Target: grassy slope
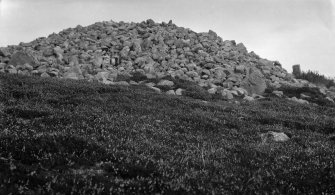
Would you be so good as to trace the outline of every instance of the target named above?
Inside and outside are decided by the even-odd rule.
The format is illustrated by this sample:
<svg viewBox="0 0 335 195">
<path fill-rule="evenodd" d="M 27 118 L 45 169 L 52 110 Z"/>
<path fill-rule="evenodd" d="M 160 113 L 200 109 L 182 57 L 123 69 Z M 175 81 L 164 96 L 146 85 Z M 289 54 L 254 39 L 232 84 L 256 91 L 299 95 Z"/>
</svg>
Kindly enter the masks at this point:
<svg viewBox="0 0 335 195">
<path fill-rule="evenodd" d="M 200 100 L 184 97 L 160 95 L 145 87 L 128 87 L 110 86 L 82 81 L 70 81 L 0 74 L 0 80 L 3 84 L 1 95 L 2 109 L 0 113 L 0 194 L 25 192 L 25 194 L 68 193 L 73 192 L 83 194 L 134 193 L 153 194 L 151 193 L 177 194 L 194 193 L 198 194 L 257 193 L 271 192 L 275 193 L 299 193 L 306 194 L 335 193 L 335 143 L 328 138 L 329 134 L 335 133 L 335 108 L 328 107 L 301 105 L 275 98 L 266 99 L 259 102 L 236 104 L 220 101 L 206 103 Z M 291 140 L 285 143 L 261 143 L 259 134 L 270 130 L 286 132 L 292 136 Z"/>
</svg>

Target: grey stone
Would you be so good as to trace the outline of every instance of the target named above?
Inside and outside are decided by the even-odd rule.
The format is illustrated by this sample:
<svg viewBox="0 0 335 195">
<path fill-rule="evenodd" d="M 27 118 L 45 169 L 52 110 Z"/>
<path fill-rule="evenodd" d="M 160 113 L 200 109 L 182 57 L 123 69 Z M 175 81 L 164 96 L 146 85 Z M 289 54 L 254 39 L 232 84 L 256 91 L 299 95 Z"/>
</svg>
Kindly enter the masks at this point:
<svg viewBox="0 0 335 195">
<path fill-rule="evenodd" d="M 171 81 L 167 80 L 162 80 L 160 81 L 158 81 L 160 82 L 156 84 L 159 86 L 172 86 L 175 84 Z"/>
<path fill-rule="evenodd" d="M 208 88 L 208 93 L 213 94 L 215 94 L 217 92 L 217 88 L 210 88 L 209 90 Z"/>
<path fill-rule="evenodd" d="M 23 65 L 27 63 L 34 67 L 38 66 L 38 63 L 37 65 L 36 61 L 32 55 L 22 51 L 17 51 L 19 52 L 15 52 L 11 57 L 10 62 L 9 60 L 8 64 L 16 66 L 19 65 Z"/>
<path fill-rule="evenodd" d="M 260 134 L 261 140 L 263 144 L 266 143 L 273 141 L 276 142 L 285 142 L 289 140 L 290 139 L 285 133 L 281 132 L 277 132 L 269 131 L 270 132 Z"/>
<path fill-rule="evenodd" d="M 165 93 L 168 95 L 176 95 L 174 90 L 169 90 Z"/>
<path fill-rule="evenodd" d="M 248 92 L 248 94 L 259 94 L 259 95 L 263 94 L 265 90 L 267 87 L 264 76 L 263 75 L 258 69 L 254 68 L 250 68 L 247 74 L 245 79 L 242 81 L 241 86 L 243 88 L 247 90 Z"/>
<path fill-rule="evenodd" d="M 179 88 L 175 91 L 175 93 L 176 95 L 181 96 L 183 91 L 183 89 Z"/>
<path fill-rule="evenodd" d="M 283 92 L 284 91 L 278 91 L 276 90 L 271 93 L 277 96 L 280 97 L 282 97 L 284 95 Z"/>
<path fill-rule="evenodd" d="M 251 102 L 249 101 L 254 101 L 255 99 L 253 97 L 249 96 L 246 96 L 242 99 L 247 101 Z"/>
<path fill-rule="evenodd" d="M 160 93 L 161 93 L 161 90 L 159 88 L 155 87 L 149 87 L 149 88 L 154 90 L 155 92 Z"/>
</svg>

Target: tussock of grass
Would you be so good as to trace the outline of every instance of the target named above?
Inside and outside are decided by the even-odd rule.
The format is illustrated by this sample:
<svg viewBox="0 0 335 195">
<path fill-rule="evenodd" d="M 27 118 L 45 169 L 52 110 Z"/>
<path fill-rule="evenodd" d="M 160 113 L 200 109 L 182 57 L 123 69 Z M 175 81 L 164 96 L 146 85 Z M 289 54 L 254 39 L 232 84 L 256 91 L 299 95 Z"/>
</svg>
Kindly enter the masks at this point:
<svg viewBox="0 0 335 195">
<path fill-rule="evenodd" d="M 205 103 L 193 96 L 185 97 L 158 94 L 143 86 L 132 86 L 126 87 L 105 85 L 83 81 L 72 81 L 0 74 L 0 79 L 3 84 L 3 93 L 0 97 L 0 101 L 4 104 L 4 110 L 0 114 L 0 194 L 58 194 L 156 194 L 261 194 L 265 193 L 280 194 L 335 194 L 335 176 L 334 161 L 335 157 L 334 140 L 327 138 L 335 133 L 335 107 L 302 105 L 282 99 L 271 98 L 239 105 L 221 101 L 211 101 Z M 284 143 L 262 143 L 259 134 L 269 131 L 286 132 L 292 139 Z M 194 89 L 187 82 L 174 80 L 176 87 Z"/>
<path fill-rule="evenodd" d="M 303 72 L 299 75 L 295 75 L 296 78 L 299 79 L 303 79 L 315 84 L 324 86 L 328 88 L 334 86 L 335 86 L 335 82 L 333 78 L 330 78 L 325 76 L 321 74 L 316 71 L 314 71 L 308 70 L 307 72 Z"/>
</svg>

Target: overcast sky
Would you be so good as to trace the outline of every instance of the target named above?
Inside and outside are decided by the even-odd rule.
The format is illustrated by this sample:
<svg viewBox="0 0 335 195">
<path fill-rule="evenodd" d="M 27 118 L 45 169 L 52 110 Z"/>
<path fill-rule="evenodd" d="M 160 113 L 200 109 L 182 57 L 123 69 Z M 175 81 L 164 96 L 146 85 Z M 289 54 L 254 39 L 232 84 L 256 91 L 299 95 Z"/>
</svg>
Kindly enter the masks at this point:
<svg viewBox="0 0 335 195">
<path fill-rule="evenodd" d="M 151 18 L 157 22 L 173 20 L 176 25 L 192 29 L 197 32 L 206 32 L 210 29 L 214 31 L 225 40 L 235 40 L 243 43 L 249 51 L 254 51 L 263 58 L 271 60 L 279 60 L 290 73 L 292 64 L 301 64 L 302 70 L 316 70 L 329 76 L 335 76 L 335 0 L 0 0 L 0 46 L 22 42 L 28 42 L 42 36 L 46 36 L 54 32 L 58 32 L 66 28 L 80 25 L 85 26 L 100 21 L 110 21 L 108 20 L 131 22 L 139 22 Z"/>
</svg>

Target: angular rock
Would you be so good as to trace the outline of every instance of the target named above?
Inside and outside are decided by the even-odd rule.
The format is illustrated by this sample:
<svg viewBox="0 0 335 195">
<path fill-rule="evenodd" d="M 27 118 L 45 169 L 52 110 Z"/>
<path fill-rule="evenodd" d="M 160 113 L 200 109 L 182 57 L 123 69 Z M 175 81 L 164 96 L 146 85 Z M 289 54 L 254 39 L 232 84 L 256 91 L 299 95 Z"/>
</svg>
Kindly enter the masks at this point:
<svg viewBox="0 0 335 195">
<path fill-rule="evenodd" d="M 144 84 L 148 87 L 154 87 L 156 84 L 152 82 Z"/>
<path fill-rule="evenodd" d="M 46 78 L 50 77 L 51 76 L 47 73 L 45 72 L 41 74 L 41 77 Z"/>
<path fill-rule="evenodd" d="M 210 88 L 209 90 L 208 88 L 208 93 L 213 94 L 215 94 L 217 92 L 217 88 Z"/>
<path fill-rule="evenodd" d="M 149 88 L 154 90 L 155 92 L 160 93 L 161 93 L 161 90 L 159 88 L 155 87 L 149 87 Z"/>
<path fill-rule="evenodd" d="M 176 95 L 181 96 L 183 91 L 183 89 L 179 88 L 175 91 L 175 93 Z"/>
<path fill-rule="evenodd" d="M 260 135 L 262 142 L 263 143 L 272 142 L 270 141 L 279 142 L 285 142 L 289 140 L 290 139 L 285 133 L 281 132 L 277 132 L 269 131 L 269 132 L 261 134 Z"/>
<path fill-rule="evenodd" d="M 295 97 L 291 97 L 293 98 L 289 98 L 287 99 L 301 104 L 309 104 L 309 102 L 307 100 L 299 99 Z"/>
<path fill-rule="evenodd" d="M 252 97 L 250 96 L 246 96 L 242 99 L 250 102 L 256 100 Z"/>
<path fill-rule="evenodd" d="M 26 52 L 22 51 L 16 51 L 11 57 L 10 62 L 9 60 L 8 64 L 16 66 L 19 65 L 29 64 L 34 67 L 37 67 L 38 65 L 35 60 L 34 57 Z"/>
<path fill-rule="evenodd" d="M 283 92 L 284 91 L 278 91 L 276 90 L 271 93 L 277 96 L 280 97 L 282 97 L 284 95 Z"/>
<path fill-rule="evenodd" d="M 170 90 L 165 93 L 168 95 L 176 95 L 175 91 L 174 90 Z"/>
<path fill-rule="evenodd" d="M 130 80 L 132 81 L 129 81 L 129 84 L 132 85 L 138 85 L 138 83 L 134 81 Z"/>
<path fill-rule="evenodd" d="M 242 81 L 241 86 L 243 88 L 247 90 L 248 92 L 248 94 L 259 94 L 259 95 L 263 94 L 265 90 L 267 87 L 264 76 L 263 75 L 258 69 L 254 68 L 250 68 L 247 73 L 246 78 Z"/>
<path fill-rule="evenodd" d="M 58 46 L 56 46 L 53 50 L 54 53 L 59 61 L 62 61 L 63 60 L 63 56 L 64 50 L 62 49 Z"/>
<path fill-rule="evenodd" d="M 172 86 L 175 84 L 171 81 L 167 80 L 162 80 L 160 81 L 158 81 L 160 82 L 156 84 L 159 86 Z"/>
<path fill-rule="evenodd" d="M 119 82 L 114 82 L 114 85 L 127 86 L 129 86 L 129 83 L 126 81 L 117 81 Z"/>
<path fill-rule="evenodd" d="M 11 55 L 8 49 L 3 47 L 0 47 L 0 57 L 10 57 Z"/>
</svg>

